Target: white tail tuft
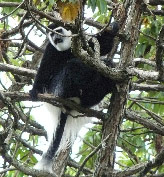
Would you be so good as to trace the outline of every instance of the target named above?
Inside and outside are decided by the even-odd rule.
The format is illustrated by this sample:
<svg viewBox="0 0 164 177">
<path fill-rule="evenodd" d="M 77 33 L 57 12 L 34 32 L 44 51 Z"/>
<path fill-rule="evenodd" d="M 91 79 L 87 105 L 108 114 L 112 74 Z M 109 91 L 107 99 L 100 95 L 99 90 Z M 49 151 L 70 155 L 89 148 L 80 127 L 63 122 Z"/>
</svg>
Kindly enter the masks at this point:
<svg viewBox="0 0 164 177">
<path fill-rule="evenodd" d="M 78 111 L 72 110 L 74 111 L 71 111 L 67 118 L 62 137 L 59 147 L 56 153 L 66 150 L 67 148 L 73 144 L 81 128 L 87 123 L 91 122 L 92 119 L 91 118 L 83 117 L 82 114 L 77 112 Z M 48 119 L 45 119 L 45 121 L 49 121 L 49 125 L 47 130 L 48 134 L 49 146 L 50 146 L 53 140 L 53 135 L 55 134 L 57 126 L 60 122 L 60 119 L 61 109 L 52 105 L 48 103 L 47 103 L 42 104 L 46 107 L 47 112 L 46 116 L 47 114 Z M 40 170 L 45 170 L 49 172 L 53 173 L 53 172 L 52 168 L 53 164 L 52 160 L 49 160 L 45 158 L 46 153 L 44 153 L 41 160 L 36 164 L 34 168 Z"/>
<path fill-rule="evenodd" d="M 72 110 L 68 116 L 64 130 L 64 131 L 61 142 L 60 143 L 60 147 L 59 145 L 58 152 L 59 152 L 66 149 L 73 144 L 81 128 L 86 124 L 91 122 L 92 118 L 89 118 L 82 116 L 82 114 L 74 110 L 73 111 Z"/>
<path fill-rule="evenodd" d="M 43 158 L 34 166 L 34 169 L 48 171 L 46 172 L 53 173 L 54 173 L 52 169 L 53 163 L 52 161 L 48 161 L 47 159 Z"/>
</svg>

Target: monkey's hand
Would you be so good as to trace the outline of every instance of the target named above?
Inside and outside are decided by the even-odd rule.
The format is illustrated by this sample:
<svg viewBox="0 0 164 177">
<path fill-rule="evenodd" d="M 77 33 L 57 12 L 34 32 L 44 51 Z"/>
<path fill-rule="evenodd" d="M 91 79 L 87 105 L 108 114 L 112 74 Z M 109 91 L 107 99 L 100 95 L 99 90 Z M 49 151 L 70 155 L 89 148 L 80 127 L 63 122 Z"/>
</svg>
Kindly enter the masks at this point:
<svg viewBox="0 0 164 177">
<path fill-rule="evenodd" d="M 30 95 L 32 101 L 37 101 L 38 97 L 38 90 L 33 88 L 33 89 L 29 91 L 29 95 Z"/>
</svg>

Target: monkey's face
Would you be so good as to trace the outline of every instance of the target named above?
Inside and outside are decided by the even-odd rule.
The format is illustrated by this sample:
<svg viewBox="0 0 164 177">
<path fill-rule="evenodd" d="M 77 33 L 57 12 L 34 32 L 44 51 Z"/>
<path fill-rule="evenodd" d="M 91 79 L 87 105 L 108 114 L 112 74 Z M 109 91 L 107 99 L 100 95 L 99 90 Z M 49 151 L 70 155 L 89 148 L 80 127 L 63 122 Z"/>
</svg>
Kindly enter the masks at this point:
<svg viewBox="0 0 164 177">
<path fill-rule="evenodd" d="M 49 40 L 52 45 L 59 51 L 63 51 L 68 50 L 71 46 L 71 37 L 70 37 L 72 33 L 69 29 L 69 31 L 63 28 L 63 27 L 59 27 L 54 29 L 54 34 L 53 32 L 49 32 L 48 35 Z"/>
</svg>

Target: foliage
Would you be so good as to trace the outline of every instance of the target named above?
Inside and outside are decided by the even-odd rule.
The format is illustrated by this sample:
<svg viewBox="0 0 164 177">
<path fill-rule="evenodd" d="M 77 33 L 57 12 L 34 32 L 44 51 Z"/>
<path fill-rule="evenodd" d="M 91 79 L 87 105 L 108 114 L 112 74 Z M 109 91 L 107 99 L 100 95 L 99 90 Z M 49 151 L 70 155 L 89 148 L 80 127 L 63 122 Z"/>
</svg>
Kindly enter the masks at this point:
<svg viewBox="0 0 164 177">
<path fill-rule="evenodd" d="M 91 8 L 94 13 L 97 7 L 98 9 L 101 14 L 106 13 L 107 9 L 107 2 L 104 0 L 88 0 L 88 7 L 92 7 Z"/>
</svg>

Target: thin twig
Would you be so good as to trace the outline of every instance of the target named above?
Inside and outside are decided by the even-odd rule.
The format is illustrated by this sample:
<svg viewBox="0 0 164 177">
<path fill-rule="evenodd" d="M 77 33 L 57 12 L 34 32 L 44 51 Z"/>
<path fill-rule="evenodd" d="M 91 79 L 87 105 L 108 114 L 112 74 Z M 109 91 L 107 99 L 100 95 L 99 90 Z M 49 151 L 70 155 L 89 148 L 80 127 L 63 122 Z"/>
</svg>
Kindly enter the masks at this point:
<svg viewBox="0 0 164 177">
<path fill-rule="evenodd" d="M 30 14 L 32 18 L 33 19 L 34 19 L 36 23 L 37 23 L 48 31 L 49 31 L 56 34 L 61 36 L 64 37 L 74 37 L 79 36 L 79 34 L 65 35 L 64 35 L 53 30 L 45 26 L 41 23 L 40 22 L 38 19 L 36 19 L 30 10 L 28 3 L 26 1 L 26 6 L 28 11 Z"/>
<path fill-rule="evenodd" d="M 17 6 L 13 11 L 6 15 L 1 18 L 0 17 L 0 21 L 6 18 L 11 15 L 21 7 L 25 2 L 25 0 Z"/>
<path fill-rule="evenodd" d="M 108 135 L 94 150 L 85 158 L 78 170 L 75 176 L 75 177 L 79 177 L 80 173 L 88 160 L 100 149 L 105 142 L 109 139 L 110 135 Z"/>
</svg>

